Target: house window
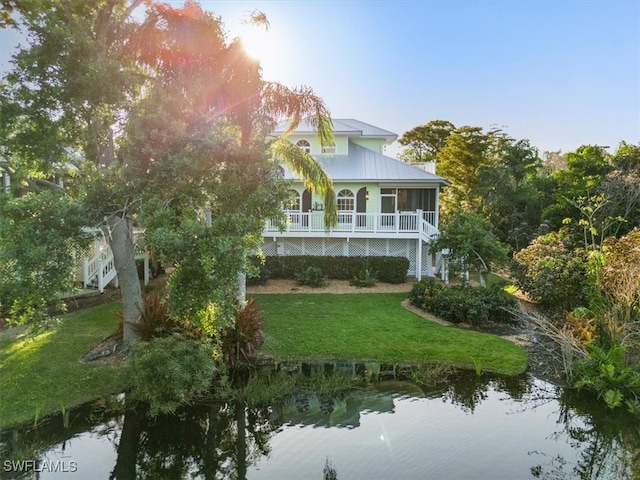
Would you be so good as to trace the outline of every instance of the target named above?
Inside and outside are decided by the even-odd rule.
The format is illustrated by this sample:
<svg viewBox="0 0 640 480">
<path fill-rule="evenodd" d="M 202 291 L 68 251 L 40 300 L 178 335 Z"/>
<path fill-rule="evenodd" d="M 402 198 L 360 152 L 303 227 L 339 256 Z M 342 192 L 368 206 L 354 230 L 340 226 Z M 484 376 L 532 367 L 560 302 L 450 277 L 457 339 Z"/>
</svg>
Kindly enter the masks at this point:
<svg viewBox="0 0 640 480">
<path fill-rule="evenodd" d="M 326 145 L 322 147 L 322 154 L 330 155 L 334 155 L 336 152 L 336 146 L 334 142 L 332 145 Z"/>
<path fill-rule="evenodd" d="M 289 189 L 289 201 L 285 203 L 286 210 L 300 211 L 301 203 L 300 194 L 295 190 L 291 189 L 290 191 Z"/>
<path fill-rule="evenodd" d="M 397 206 L 399 211 L 414 211 L 418 209 L 425 211 L 436 211 L 436 189 L 432 188 L 422 189 L 384 188 L 380 190 L 382 195 L 397 195 Z"/>
<path fill-rule="evenodd" d="M 355 195 L 351 190 L 347 189 L 343 189 L 338 192 L 337 197 L 337 206 L 339 211 L 355 211 Z"/>
<path fill-rule="evenodd" d="M 300 140 L 296 143 L 296 147 L 297 146 L 305 152 L 309 154 L 310 154 L 311 147 L 310 143 L 306 140 L 302 139 L 304 140 Z"/>
</svg>

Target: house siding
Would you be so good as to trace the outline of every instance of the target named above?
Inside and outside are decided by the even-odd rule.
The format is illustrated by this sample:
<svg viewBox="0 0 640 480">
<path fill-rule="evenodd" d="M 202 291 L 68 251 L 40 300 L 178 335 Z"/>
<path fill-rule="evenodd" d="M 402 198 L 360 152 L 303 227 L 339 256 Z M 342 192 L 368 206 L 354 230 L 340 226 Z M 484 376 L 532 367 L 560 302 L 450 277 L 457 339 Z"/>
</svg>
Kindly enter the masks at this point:
<svg viewBox="0 0 640 480">
<path fill-rule="evenodd" d="M 383 154 L 383 144 L 379 138 L 368 139 L 364 138 L 352 138 L 351 141 L 356 144 L 380 154 Z"/>
</svg>

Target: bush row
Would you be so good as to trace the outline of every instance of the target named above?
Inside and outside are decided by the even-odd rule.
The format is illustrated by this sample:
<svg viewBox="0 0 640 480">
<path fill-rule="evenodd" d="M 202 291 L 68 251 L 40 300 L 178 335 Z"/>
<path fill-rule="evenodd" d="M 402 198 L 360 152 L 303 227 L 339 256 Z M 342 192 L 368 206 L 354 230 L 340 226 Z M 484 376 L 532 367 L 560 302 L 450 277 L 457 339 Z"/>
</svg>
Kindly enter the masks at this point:
<svg viewBox="0 0 640 480">
<path fill-rule="evenodd" d="M 382 256 L 357 257 L 337 256 L 268 256 L 263 266 L 259 264 L 260 272 L 259 278 L 250 280 L 254 283 L 263 283 L 271 279 L 293 279 L 301 272 L 305 271 L 310 267 L 319 268 L 327 278 L 339 280 L 350 280 L 360 275 L 363 271 L 368 269 L 378 281 L 386 283 L 397 284 L 405 282 L 410 260 L 404 257 Z"/>
<path fill-rule="evenodd" d="M 498 285 L 487 288 L 466 286 L 448 286 L 431 279 L 427 279 L 416 283 L 409 294 L 409 298 L 412 304 L 428 312 L 454 323 L 466 322 L 476 325 L 481 325 L 489 323 L 513 323 L 515 319 L 511 312 L 516 306 L 516 301 L 514 297 L 506 292 Z"/>
</svg>

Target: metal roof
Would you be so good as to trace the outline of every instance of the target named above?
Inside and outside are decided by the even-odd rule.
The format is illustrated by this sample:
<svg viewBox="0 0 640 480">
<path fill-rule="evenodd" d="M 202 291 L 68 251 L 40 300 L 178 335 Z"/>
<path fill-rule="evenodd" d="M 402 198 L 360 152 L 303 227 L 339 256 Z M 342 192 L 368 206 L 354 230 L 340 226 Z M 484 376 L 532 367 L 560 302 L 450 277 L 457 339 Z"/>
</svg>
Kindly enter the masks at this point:
<svg viewBox="0 0 640 480">
<path fill-rule="evenodd" d="M 445 179 L 435 174 L 423 170 L 412 165 L 378 153 L 351 142 L 349 142 L 349 155 L 314 155 L 331 179 L 335 182 L 358 182 L 362 181 L 379 182 L 427 183 L 434 183 L 444 185 L 451 184 Z M 285 179 L 299 180 L 285 165 L 284 170 Z"/>
<path fill-rule="evenodd" d="M 355 119 L 332 119 L 334 135 L 347 135 L 351 137 L 379 138 L 384 139 L 385 143 L 389 144 L 397 139 L 397 134 Z M 314 130 L 310 122 L 304 119 L 292 134 L 313 134 Z M 274 134 L 282 134 L 287 128 L 288 122 L 280 122 L 274 131 Z"/>
</svg>

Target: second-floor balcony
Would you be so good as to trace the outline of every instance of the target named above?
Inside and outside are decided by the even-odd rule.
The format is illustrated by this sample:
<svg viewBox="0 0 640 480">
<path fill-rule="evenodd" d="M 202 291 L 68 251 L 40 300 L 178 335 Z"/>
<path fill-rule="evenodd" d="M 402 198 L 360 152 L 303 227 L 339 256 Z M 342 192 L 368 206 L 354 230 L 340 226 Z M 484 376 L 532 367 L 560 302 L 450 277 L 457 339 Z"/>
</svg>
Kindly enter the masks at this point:
<svg viewBox="0 0 640 480">
<path fill-rule="evenodd" d="M 420 238 L 427 240 L 437 233 L 437 216 L 435 211 L 423 211 L 419 210 L 410 212 L 376 213 L 338 212 L 338 224 L 332 228 L 326 228 L 323 211 L 302 212 L 298 211 L 285 211 L 286 222 L 283 230 L 275 219 L 268 221 L 263 235 L 273 237 L 348 237 L 389 238 Z"/>
</svg>

